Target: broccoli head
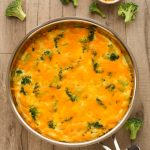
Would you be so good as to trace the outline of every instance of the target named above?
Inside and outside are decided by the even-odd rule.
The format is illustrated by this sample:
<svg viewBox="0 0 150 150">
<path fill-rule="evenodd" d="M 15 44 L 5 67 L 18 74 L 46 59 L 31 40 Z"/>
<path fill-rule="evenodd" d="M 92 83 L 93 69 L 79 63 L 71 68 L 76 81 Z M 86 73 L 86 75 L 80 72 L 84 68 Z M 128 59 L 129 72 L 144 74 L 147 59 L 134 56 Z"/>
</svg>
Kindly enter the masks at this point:
<svg viewBox="0 0 150 150">
<path fill-rule="evenodd" d="M 72 2 L 75 8 L 76 7 L 78 6 L 78 0 L 72 0 Z"/>
<path fill-rule="evenodd" d="M 123 17 L 125 22 L 126 23 L 127 23 L 135 19 L 138 7 L 139 6 L 134 3 L 130 2 L 126 3 L 124 3 L 120 4 L 120 5 L 118 9 L 118 15 Z"/>
<path fill-rule="evenodd" d="M 8 6 L 5 12 L 5 15 L 8 16 L 12 16 L 16 17 L 22 21 L 26 18 L 26 14 L 23 12 L 22 8 L 21 4 L 22 6 L 22 0 L 15 0 L 11 2 Z"/>
<path fill-rule="evenodd" d="M 68 5 L 71 1 L 73 3 L 74 7 L 77 7 L 78 5 L 78 0 L 59 0 L 61 1 L 63 5 Z"/>
<path fill-rule="evenodd" d="M 70 0 L 60 0 L 64 6 L 65 5 L 66 5 L 70 3 Z"/>
<path fill-rule="evenodd" d="M 125 128 L 130 131 L 130 138 L 131 140 L 135 140 L 137 136 L 138 131 L 139 131 L 143 124 L 143 121 L 139 119 L 135 118 L 132 118 L 128 120 L 125 124 Z"/>
<path fill-rule="evenodd" d="M 33 106 L 32 105 L 29 109 L 29 111 L 33 120 L 35 121 L 38 114 L 38 111 L 37 107 Z"/>
<path fill-rule="evenodd" d="M 93 13 L 97 14 L 103 18 L 106 18 L 106 16 L 98 6 L 99 5 L 95 2 L 91 3 L 91 4 L 89 8 L 90 12 Z"/>
</svg>

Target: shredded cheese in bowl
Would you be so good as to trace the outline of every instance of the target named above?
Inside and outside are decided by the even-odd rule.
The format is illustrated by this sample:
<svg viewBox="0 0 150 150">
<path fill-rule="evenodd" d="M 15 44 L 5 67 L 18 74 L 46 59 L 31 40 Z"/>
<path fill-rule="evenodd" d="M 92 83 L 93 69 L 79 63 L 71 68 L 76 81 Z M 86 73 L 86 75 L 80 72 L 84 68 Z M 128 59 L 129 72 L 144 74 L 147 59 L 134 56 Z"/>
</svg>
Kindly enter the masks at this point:
<svg viewBox="0 0 150 150">
<path fill-rule="evenodd" d="M 25 46 L 21 56 L 15 63 L 12 73 L 12 77 L 11 91 L 18 111 L 30 127 L 44 136 L 58 141 L 69 142 L 80 142 L 87 141 L 98 138 L 108 132 L 115 127 L 124 116 L 128 109 L 132 95 L 133 83 L 132 72 L 121 49 L 112 41 L 94 26 L 87 26 L 75 24 L 62 24 L 53 29 L 49 29 L 37 35 Z"/>
</svg>

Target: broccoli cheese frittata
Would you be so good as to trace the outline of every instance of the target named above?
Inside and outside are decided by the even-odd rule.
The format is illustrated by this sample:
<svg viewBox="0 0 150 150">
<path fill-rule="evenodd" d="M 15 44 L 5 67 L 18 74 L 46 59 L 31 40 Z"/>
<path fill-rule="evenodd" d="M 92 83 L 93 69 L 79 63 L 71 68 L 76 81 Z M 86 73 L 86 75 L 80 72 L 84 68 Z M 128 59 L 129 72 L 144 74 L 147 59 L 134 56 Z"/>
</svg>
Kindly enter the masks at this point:
<svg viewBox="0 0 150 150">
<path fill-rule="evenodd" d="M 16 105 L 17 109 L 29 126 L 44 136 L 58 141 L 69 142 L 79 142 L 91 140 L 103 135 L 116 126 L 126 113 L 128 109 L 132 95 L 133 84 L 132 73 L 128 64 L 120 48 L 108 38 L 98 31 L 96 27 L 93 26 L 83 27 L 72 25 L 61 26 L 41 33 L 27 45 L 19 60 L 17 60 L 12 74 L 12 80 L 11 89 Z"/>
</svg>

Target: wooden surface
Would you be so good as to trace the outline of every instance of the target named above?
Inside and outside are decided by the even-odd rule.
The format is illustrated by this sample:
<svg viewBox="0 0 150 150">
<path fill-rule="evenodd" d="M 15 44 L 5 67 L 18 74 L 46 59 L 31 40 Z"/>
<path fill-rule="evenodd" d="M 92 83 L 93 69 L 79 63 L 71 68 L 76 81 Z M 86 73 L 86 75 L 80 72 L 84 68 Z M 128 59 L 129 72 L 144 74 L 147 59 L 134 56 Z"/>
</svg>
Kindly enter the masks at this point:
<svg viewBox="0 0 150 150">
<path fill-rule="evenodd" d="M 18 43 L 29 31 L 38 25 L 43 23 L 48 20 L 59 17 L 68 16 L 72 16 L 89 17 L 95 19 L 103 25 L 112 29 L 121 36 L 123 40 L 127 43 L 135 57 L 137 63 L 139 74 L 139 92 L 138 96 L 136 100 L 136 107 L 134 110 L 133 115 L 136 114 L 144 116 L 144 121 L 145 123 L 143 128 L 140 132 L 138 137 L 135 143 L 139 145 L 142 150 L 150 150 L 150 112 L 149 114 L 150 106 L 150 0 L 131 0 L 139 5 L 139 11 L 136 19 L 133 23 L 126 25 L 123 22 L 117 15 L 117 5 L 109 6 L 105 6 L 101 4 L 102 9 L 106 12 L 108 18 L 104 20 L 97 16 L 89 14 L 88 7 L 92 0 L 79 0 L 79 7 L 75 10 L 72 5 L 66 6 L 62 6 L 59 0 L 24 0 L 23 7 L 26 12 L 27 16 L 26 21 L 22 22 L 16 19 L 12 18 L 6 18 L 4 15 L 5 7 L 9 4 L 11 0 L 0 0 L 0 77 L 4 81 L 5 79 L 8 61 L 9 61 L 10 57 Z M 10 106 L 7 100 L 4 100 L 5 98 L 0 97 L 4 101 L 0 101 L 0 150 L 73 150 L 72 148 L 66 148 L 62 147 L 54 146 L 41 140 L 30 133 L 26 129 L 20 125 L 12 111 Z M 125 130 L 121 129 L 117 134 L 117 136 L 121 149 L 124 150 L 127 146 L 131 145 L 131 141 L 129 140 L 129 136 Z M 103 148 L 98 144 L 97 144 L 83 148 L 75 148 L 74 150 L 99 150 Z M 111 138 L 104 142 L 112 148 L 112 150 L 114 149 Z"/>
</svg>

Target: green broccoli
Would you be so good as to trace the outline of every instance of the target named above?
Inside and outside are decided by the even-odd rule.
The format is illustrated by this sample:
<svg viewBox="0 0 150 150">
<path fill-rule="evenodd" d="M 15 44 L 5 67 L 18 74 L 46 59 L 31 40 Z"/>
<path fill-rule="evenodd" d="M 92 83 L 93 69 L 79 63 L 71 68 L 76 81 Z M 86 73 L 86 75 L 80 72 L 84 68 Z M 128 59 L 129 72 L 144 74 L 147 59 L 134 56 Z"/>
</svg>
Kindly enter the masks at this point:
<svg viewBox="0 0 150 150">
<path fill-rule="evenodd" d="M 68 5 L 70 2 L 70 0 L 59 0 L 61 1 L 63 5 Z"/>
<path fill-rule="evenodd" d="M 60 81 L 62 81 L 63 77 L 63 71 L 62 67 L 60 67 L 58 75 Z"/>
<path fill-rule="evenodd" d="M 78 98 L 78 97 L 71 92 L 67 87 L 66 89 L 66 93 L 68 97 L 69 97 L 72 102 L 76 101 Z"/>
<path fill-rule="evenodd" d="M 98 129 L 103 127 L 103 125 L 97 121 L 95 122 L 89 122 L 88 125 L 89 130 L 90 129 L 94 128 Z"/>
<path fill-rule="evenodd" d="M 31 116 L 35 122 L 38 112 L 38 111 L 37 107 L 33 106 L 31 106 L 29 110 L 29 111 L 31 114 Z"/>
<path fill-rule="evenodd" d="M 59 34 L 54 38 L 55 48 L 58 48 L 58 41 L 65 36 L 63 34 Z"/>
<path fill-rule="evenodd" d="M 47 56 L 51 57 L 53 53 L 49 50 L 46 50 L 44 53 L 45 56 Z"/>
<path fill-rule="evenodd" d="M 118 59 L 119 59 L 119 55 L 118 55 L 114 53 L 111 54 L 109 59 L 112 61 L 114 61 Z"/>
<path fill-rule="evenodd" d="M 97 73 L 103 73 L 103 70 L 100 69 L 100 65 L 97 63 L 95 59 L 92 59 L 92 63 L 93 69 L 95 72 L 95 73 L 99 74 Z"/>
<path fill-rule="evenodd" d="M 23 85 L 30 84 L 31 82 L 31 76 L 24 76 L 21 81 L 22 86 Z"/>
<path fill-rule="evenodd" d="M 115 85 L 113 84 L 108 84 L 110 85 L 106 86 L 106 89 L 110 90 L 108 91 L 113 91 L 115 89 Z"/>
<path fill-rule="evenodd" d="M 107 108 L 106 107 L 101 99 L 97 98 L 96 99 L 96 103 L 97 101 L 98 105 L 102 106 L 103 108 Z"/>
<path fill-rule="evenodd" d="M 78 5 L 78 0 L 59 0 L 61 1 L 63 5 L 68 5 L 71 1 L 73 3 L 74 7 L 77 7 Z"/>
<path fill-rule="evenodd" d="M 40 58 L 42 60 L 44 60 L 45 57 L 49 57 L 50 61 L 52 58 L 53 52 L 50 50 L 46 50 L 42 55 Z"/>
<path fill-rule="evenodd" d="M 78 6 L 78 0 L 72 0 L 72 2 L 75 8 L 76 7 Z"/>
<path fill-rule="evenodd" d="M 22 6 L 22 0 L 15 0 L 11 2 L 8 6 L 5 12 L 5 15 L 8 16 L 12 16 L 16 17 L 22 21 L 26 18 L 26 14 L 23 12 L 22 8 L 21 4 Z"/>
<path fill-rule="evenodd" d="M 83 53 L 88 51 L 89 48 L 88 43 L 89 42 L 88 38 L 84 37 L 80 39 L 80 43 L 82 44 L 82 49 Z"/>
<path fill-rule="evenodd" d="M 127 23 L 135 19 L 138 7 L 139 6 L 134 3 L 130 2 L 126 3 L 124 3 L 120 4 L 120 5 L 118 9 L 118 15 L 123 17 L 125 22 L 126 23 Z"/>
<path fill-rule="evenodd" d="M 20 69 L 17 69 L 16 72 L 17 75 L 20 75 L 24 72 Z"/>
<path fill-rule="evenodd" d="M 21 87 L 20 92 L 21 93 L 24 95 L 26 95 L 27 94 L 25 90 L 24 91 L 24 87 Z"/>
<path fill-rule="evenodd" d="M 54 129 L 55 129 L 56 125 L 53 120 L 52 120 L 48 122 L 48 127 Z"/>
<path fill-rule="evenodd" d="M 33 93 L 36 95 L 34 96 L 39 96 L 40 94 L 40 86 L 38 82 L 36 82 L 34 86 Z"/>
<path fill-rule="evenodd" d="M 95 26 L 91 26 L 87 29 L 89 30 L 88 37 L 88 41 L 90 42 L 94 40 L 95 30 Z"/>
<path fill-rule="evenodd" d="M 137 136 L 138 131 L 139 131 L 143 124 L 143 121 L 139 119 L 135 118 L 132 118 L 128 120 L 125 124 L 125 128 L 130 131 L 130 138 L 131 140 L 135 140 Z"/>
<path fill-rule="evenodd" d="M 103 18 L 106 18 L 106 16 L 98 6 L 99 5 L 95 2 L 91 3 L 91 4 L 89 8 L 90 12 L 93 13 L 97 14 Z"/>
</svg>

